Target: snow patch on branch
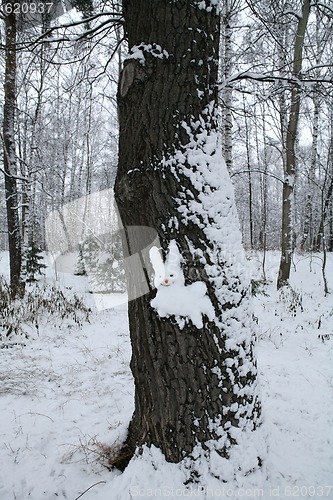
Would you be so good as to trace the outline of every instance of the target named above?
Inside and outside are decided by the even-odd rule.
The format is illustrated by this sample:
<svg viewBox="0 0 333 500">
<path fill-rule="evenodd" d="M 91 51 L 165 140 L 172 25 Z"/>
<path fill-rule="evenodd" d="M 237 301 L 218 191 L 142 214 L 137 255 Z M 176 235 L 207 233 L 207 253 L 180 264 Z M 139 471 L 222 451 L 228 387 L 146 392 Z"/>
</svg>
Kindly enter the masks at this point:
<svg viewBox="0 0 333 500">
<path fill-rule="evenodd" d="M 208 12 L 212 12 L 215 8 L 218 14 L 222 12 L 222 9 L 221 0 L 196 0 L 195 4 L 193 4 L 201 10 L 205 10 Z"/>
<path fill-rule="evenodd" d="M 159 59 L 169 59 L 169 53 L 159 45 L 154 43 L 152 44 L 146 44 L 143 42 L 138 45 L 134 45 L 134 46 L 130 48 L 128 56 L 125 59 L 125 61 L 132 60 L 137 60 L 140 64 L 144 65 L 146 60 L 146 55 L 149 54 L 149 55 Z"/>
</svg>

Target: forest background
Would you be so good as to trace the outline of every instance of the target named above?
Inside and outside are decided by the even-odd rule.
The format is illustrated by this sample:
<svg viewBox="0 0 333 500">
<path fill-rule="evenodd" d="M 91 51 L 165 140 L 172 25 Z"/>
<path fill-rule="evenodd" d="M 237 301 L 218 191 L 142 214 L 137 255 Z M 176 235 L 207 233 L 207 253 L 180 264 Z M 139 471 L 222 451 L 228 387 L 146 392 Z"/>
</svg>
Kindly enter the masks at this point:
<svg viewBox="0 0 333 500">
<path fill-rule="evenodd" d="M 225 160 L 235 189 L 236 201 L 245 249 L 265 252 L 270 249 L 281 250 L 285 262 L 290 263 L 293 251 L 312 252 L 333 251 L 333 112 L 332 89 L 332 37 L 333 9 L 328 0 L 309 2 L 305 0 L 292 2 L 265 0 L 228 0 L 223 2 L 220 75 L 221 131 Z M 45 225 L 46 217 L 74 200 L 100 190 L 112 188 L 116 174 L 118 134 L 116 97 L 118 80 L 126 50 L 122 26 L 121 7 L 117 1 L 99 1 L 94 5 L 80 5 L 81 15 L 73 8 L 55 21 L 46 17 L 41 24 L 22 22 L 15 34 L 15 50 L 5 50 L 6 26 L 2 21 L 1 77 L 3 85 L 9 65 L 15 73 L 14 97 L 6 87 L 2 96 L 4 117 L 9 106 L 15 104 L 8 127 L 12 127 L 11 144 L 2 148 L 3 162 L 10 156 L 11 184 L 15 194 L 10 212 L 6 211 L 5 180 L 9 178 L 8 172 L 1 178 L 0 250 L 8 249 L 8 213 L 16 212 L 16 239 L 22 254 L 32 244 L 47 251 Z M 68 234 L 68 248 L 72 249 L 70 230 Z M 292 149 L 295 158 L 287 157 Z M 6 141 L 5 128 L 1 140 Z M 263 260 L 263 278 L 265 274 L 265 264 Z M 82 234 L 83 240 L 90 235 Z"/>
</svg>

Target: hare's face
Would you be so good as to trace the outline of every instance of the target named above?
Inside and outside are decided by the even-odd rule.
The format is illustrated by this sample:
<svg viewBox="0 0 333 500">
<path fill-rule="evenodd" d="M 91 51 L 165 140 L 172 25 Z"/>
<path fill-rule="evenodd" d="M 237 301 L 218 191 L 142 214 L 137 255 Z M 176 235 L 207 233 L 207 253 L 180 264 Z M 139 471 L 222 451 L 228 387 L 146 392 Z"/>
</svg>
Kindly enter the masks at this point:
<svg viewBox="0 0 333 500">
<path fill-rule="evenodd" d="M 159 276 L 161 284 L 164 286 L 169 286 L 176 282 L 177 277 L 177 273 L 173 272 L 169 272 L 171 273 L 165 273 L 164 277 L 163 275 L 161 275 Z"/>
<path fill-rule="evenodd" d="M 176 251 L 173 247 L 173 239 L 169 246 L 169 252 L 165 263 L 163 260 L 159 249 L 155 245 L 150 249 L 149 254 L 150 260 L 155 273 L 154 278 L 154 284 L 157 289 L 160 285 L 167 286 L 173 285 L 175 283 L 180 284 L 182 281 L 182 274 L 180 264 L 181 257 L 176 246 Z M 173 249 L 171 252 L 171 247 Z"/>
</svg>

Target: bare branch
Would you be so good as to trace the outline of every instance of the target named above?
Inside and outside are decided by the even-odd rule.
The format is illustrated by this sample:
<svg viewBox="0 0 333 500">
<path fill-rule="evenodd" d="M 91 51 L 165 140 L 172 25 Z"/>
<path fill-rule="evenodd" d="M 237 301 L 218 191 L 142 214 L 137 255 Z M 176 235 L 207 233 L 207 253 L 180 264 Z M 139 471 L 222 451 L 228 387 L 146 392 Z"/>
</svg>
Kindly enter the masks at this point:
<svg viewBox="0 0 333 500">
<path fill-rule="evenodd" d="M 277 180 L 282 183 L 285 181 L 278 176 L 272 173 L 263 171 L 258 169 L 251 169 L 251 173 L 259 173 L 266 176 L 271 177 Z M 249 171 L 247 170 L 241 170 L 230 174 L 230 178 L 235 177 L 233 176 L 244 174 L 248 175 Z"/>
<path fill-rule="evenodd" d="M 53 43 L 79 40 L 97 32 L 107 24 L 112 24 L 123 25 L 123 18 L 121 14 L 112 12 L 99 12 L 90 17 L 86 18 L 80 20 L 54 26 L 44 32 L 32 41 L 26 42 L 17 42 L 17 49 L 26 49 L 42 43 Z M 62 35 L 53 39 L 52 34 L 61 30 L 65 32 L 70 28 L 81 26 L 88 23 L 105 16 L 109 16 L 110 17 L 93 28 L 82 32 L 78 35 Z"/>
<path fill-rule="evenodd" d="M 288 9 L 283 12 L 282 11 L 282 15 L 293 15 L 299 22 L 301 18 L 301 16 L 299 14 L 294 11 L 290 9 Z"/>
<path fill-rule="evenodd" d="M 333 16 L 333 7 L 330 6 L 320 2 L 316 2 L 316 6 L 319 7 L 323 7 L 321 8 L 326 9 L 330 12 L 329 13 L 325 13 L 325 15 L 329 15 L 329 17 Z"/>
<path fill-rule="evenodd" d="M 322 77 L 308 78 L 301 75 L 298 79 L 294 76 L 286 76 L 270 74 L 263 73 L 259 73 L 244 71 L 245 72 L 240 72 L 232 76 L 223 82 L 219 84 L 220 90 L 228 86 L 234 82 L 242 80 L 252 80 L 260 82 L 270 82 L 270 83 L 279 81 L 284 82 L 302 87 L 303 86 L 308 86 L 317 84 L 322 83 L 333 84 L 333 77 Z"/>
</svg>

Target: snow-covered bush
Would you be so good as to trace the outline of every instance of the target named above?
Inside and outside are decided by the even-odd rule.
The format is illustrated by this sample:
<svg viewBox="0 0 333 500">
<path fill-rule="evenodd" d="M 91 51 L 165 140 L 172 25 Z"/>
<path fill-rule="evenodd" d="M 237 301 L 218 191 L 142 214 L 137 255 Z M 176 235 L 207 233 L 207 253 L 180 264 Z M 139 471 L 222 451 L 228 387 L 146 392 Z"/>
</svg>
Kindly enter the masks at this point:
<svg viewBox="0 0 333 500">
<path fill-rule="evenodd" d="M 253 279 L 252 279 L 250 283 L 250 291 L 252 296 L 257 297 L 258 295 L 262 295 L 267 297 L 269 296 L 266 291 L 265 288 L 268 284 L 266 280 L 262 279 L 257 280 Z"/>
<path fill-rule="evenodd" d="M 81 327 L 84 321 L 89 321 L 89 315 L 91 311 L 76 294 L 70 295 L 65 293 L 57 287 L 53 286 L 35 284 L 34 286 L 27 290 L 23 298 L 12 298 L 9 287 L 5 281 L 1 279 L 0 284 L 0 342 L 11 340 L 17 336 L 23 336 L 27 338 L 33 333 L 39 334 L 40 327 L 51 321 L 54 326 L 68 327 L 77 326 Z"/>
<path fill-rule="evenodd" d="M 292 286 L 288 284 L 281 288 L 279 294 L 279 298 L 280 302 L 284 304 L 287 312 L 291 314 L 292 316 L 296 316 L 297 312 L 303 312 L 302 295 L 291 287 Z"/>
<path fill-rule="evenodd" d="M 122 293 L 126 291 L 125 278 L 125 274 L 123 256 L 121 240 L 119 232 L 97 238 L 92 235 L 80 244 L 78 263 L 76 274 L 81 275 L 88 275 L 92 292 L 109 293 Z"/>
</svg>

